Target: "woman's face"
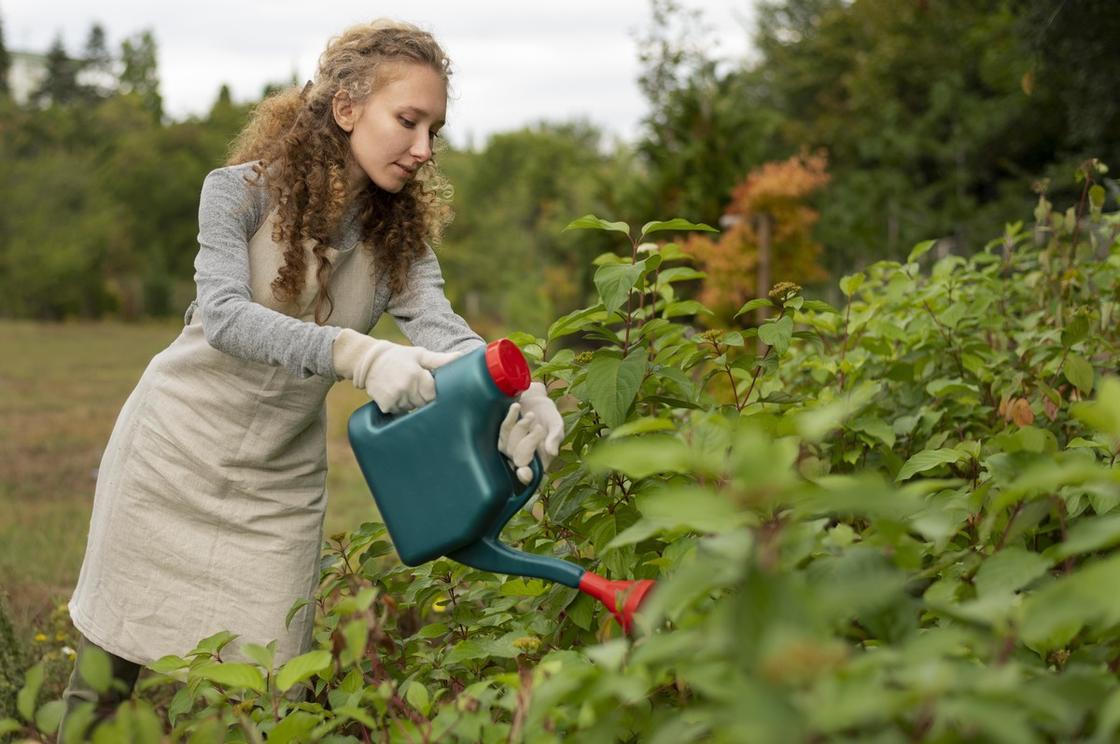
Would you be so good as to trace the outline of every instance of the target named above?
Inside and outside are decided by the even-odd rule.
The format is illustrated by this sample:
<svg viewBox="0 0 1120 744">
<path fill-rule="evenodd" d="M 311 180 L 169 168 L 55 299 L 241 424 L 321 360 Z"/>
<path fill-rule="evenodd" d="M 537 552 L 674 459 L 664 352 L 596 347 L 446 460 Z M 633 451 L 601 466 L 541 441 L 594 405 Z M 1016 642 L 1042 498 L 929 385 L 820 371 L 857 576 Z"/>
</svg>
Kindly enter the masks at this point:
<svg viewBox="0 0 1120 744">
<path fill-rule="evenodd" d="M 416 169 L 431 158 L 434 138 L 444 123 L 446 112 L 446 86 L 439 73 L 427 66 L 413 63 L 397 63 L 388 72 L 389 81 L 358 105 L 351 104 L 345 95 L 336 96 L 334 103 L 335 120 L 350 136 L 350 146 L 353 158 L 350 176 L 352 184 L 361 184 L 366 177 L 387 192 L 396 193 L 414 176 Z"/>
</svg>

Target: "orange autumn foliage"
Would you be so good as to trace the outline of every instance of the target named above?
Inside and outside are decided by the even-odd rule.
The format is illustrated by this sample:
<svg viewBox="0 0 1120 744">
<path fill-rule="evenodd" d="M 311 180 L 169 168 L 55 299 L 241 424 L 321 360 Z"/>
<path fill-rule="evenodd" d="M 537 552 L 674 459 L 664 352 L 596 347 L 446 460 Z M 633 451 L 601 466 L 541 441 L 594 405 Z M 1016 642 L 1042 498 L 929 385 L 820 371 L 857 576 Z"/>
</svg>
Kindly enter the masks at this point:
<svg viewBox="0 0 1120 744">
<path fill-rule="evenodd" d="M 695 257 L 700 268 L 707 273 L 698 299 L 722 317 L 730 317 L 743 303 L 756 296 L 759 235 L 757 231 L 759 215 L 767 215 L 771 225 L 771 282 L 790 281 L 802 285 L 826 279 L 827 274 L 817 261 L 823 247 L 811 238 L 812 227 L 819 217 L 818 212 L 805 205 L 804 199 L 828 184 L 827 159 L 823 151 L 812 154 L 803 153 L 783 161 L 769 162 L 752 171 L 734 190 L 725 215 L 734 219 L 733 223 L 721 233 L 718 242 L 694 233 L 681 247 Z"/>
</svg>

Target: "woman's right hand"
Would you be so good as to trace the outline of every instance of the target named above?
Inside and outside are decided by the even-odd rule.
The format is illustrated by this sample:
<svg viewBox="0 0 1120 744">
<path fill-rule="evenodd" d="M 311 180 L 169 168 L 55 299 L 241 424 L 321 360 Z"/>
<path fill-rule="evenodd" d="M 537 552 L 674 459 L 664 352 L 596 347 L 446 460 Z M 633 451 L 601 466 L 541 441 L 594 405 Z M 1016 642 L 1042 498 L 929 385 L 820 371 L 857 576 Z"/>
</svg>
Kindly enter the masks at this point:
<svg viewBox="0 0 1120 744">
<path fill-rule="evenodd" d="M 340 377 L 351 379 L 356 387 L 365 390 L 382 411 L 388 414 L 402 413 L 427 404 L 435 399 L 435 384 L 431 371 L 461 356 L 461 352 L 444 353 L 431 351 L 422 347 L 410 347 L 370 337 L 349 329 L 343 329 L 334 341 L 333 356 L 336 371 Z"/>
</svg>

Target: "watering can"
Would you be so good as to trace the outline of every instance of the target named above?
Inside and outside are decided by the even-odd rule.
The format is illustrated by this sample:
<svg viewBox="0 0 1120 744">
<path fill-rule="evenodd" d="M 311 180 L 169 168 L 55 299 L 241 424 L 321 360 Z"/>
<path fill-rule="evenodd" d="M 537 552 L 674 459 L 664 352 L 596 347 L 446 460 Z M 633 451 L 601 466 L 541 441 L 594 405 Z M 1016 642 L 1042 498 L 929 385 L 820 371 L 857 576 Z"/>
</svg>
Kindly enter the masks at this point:
<svg viewBox="0 0 1120 744">
<path fill-rule="evenodd" d="M 652 580 L 609 580 L 562 559 L 514 550 L 500 541 L 500 532 L 512 516 L 533 496 L 544 474 L 539 457 L 533 457 L 531 482 L 525 487 L 496 446 L 500 426 L 516 396 L 530 385 L 529 367 L 519 348 L 506 338 L 471 351 L 434 371 L 436 398 L 429 404 L 404 414 L 385 414 L 371 401 L 352 413 L 348 427 L 350 443 L 401 561 L 411 567 L 443 556 L 480 570 L 551 580 L 583 591 L 606 605 L 627 634 L 632 630 L 633 615 L 653 585 Z"/>
</svg>

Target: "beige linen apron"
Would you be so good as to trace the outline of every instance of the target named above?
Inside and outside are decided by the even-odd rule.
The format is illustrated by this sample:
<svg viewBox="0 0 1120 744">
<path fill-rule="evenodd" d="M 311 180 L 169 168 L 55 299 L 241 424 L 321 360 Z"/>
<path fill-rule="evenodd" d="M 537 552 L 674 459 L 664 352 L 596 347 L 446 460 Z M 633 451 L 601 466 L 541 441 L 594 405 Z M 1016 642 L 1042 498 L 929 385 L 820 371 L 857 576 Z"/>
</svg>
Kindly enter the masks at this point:
<svg viewBox="0 0 1120 744">
<path fill-rule="evenodd" d="M 315 375 L 302 380 L 282 368 L 235 357 L 212 348 L 206 340 L 199 312 L 194 314 L 177 339 L 152 360 L 121 411 L 101 462 L 85 561 L 69 608 L 74 624 L 90 640 L 112 653 L 143 665 L 168 654 L 184 655 L 201 639 L 224 629 L 239 634 L 232 655 L 240 643 L 277 641 L 277 663 L 309 649 L 315 607 L 301 608 L 285 628 L 285 618 L 295 602 L 314 597 L 326 502 L 325 397 L 333 381 Z M 329 249 L 334 310 L 328 323 L 368 332 L 375 320 L 371 253 L 360 244 L 345 251 Z M 282 262 L 282 250 L 271 241 L 272 214 L 249 241 L 250 289 L 255 302 L 313 323 L 317 260 L 308 251 L 306 288 L 297 303 L 280 304 L 269 287 Z"/>
</svg>

